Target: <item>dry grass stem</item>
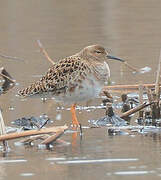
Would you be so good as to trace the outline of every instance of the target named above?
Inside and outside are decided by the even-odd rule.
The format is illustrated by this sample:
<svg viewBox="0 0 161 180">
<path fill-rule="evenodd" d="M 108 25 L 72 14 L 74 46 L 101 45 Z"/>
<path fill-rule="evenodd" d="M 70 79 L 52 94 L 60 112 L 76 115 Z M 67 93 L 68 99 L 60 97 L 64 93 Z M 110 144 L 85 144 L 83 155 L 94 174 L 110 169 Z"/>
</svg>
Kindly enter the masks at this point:
<svg viewBox="0 0 161 180">
<path fill-rule="evenodd" d="M 144 88 L 142 84 L 140 84 L 139 87 L 139 103 L 142 104 L 143 104 L 143 92 Z"/>
<path fill-rule="evenodd" d="M 30 143 L 36 140 L 40 140 L 38 139 L 43 140 L 44 140 L 49 137 L 51 136 L 47 134 L 42 134 L 44 135 L 37 135 L 28 137 L 20 141 L 22 143 Z"/>
<path fill-rule="evenodd" d="M 50 136 L 40 143 L 42 144 L 46 144 L 47 145 L 55 141 L 64 134 L 64 130 L 59 130 L 61 131 L 56 132 L 56 134 Z"/>
<path fill-rule="evenodd" d="M 37 40 L 38 45 L 40 48 L 41 53 L 42 52 L 49 62 L 53 64 L 54 66 L 55 63 L 49 56 L 47 52 L 44 48 L 41 42 L 39 41 L 41 40 Z"/>
<path fill-rule="evenodd" d="M 156 99 L 158 102 L 160 98 L 160 83 L 161 69 L 161 51 L 160 49 L 160 54 L 159 59 L 157 72 L 155 85 L 155 89 Z"/>
<path fill-rule="evenodd" d="M 0 137 L 0 141 L 9 140 L 19 138 L 30 136 L 37 135 L 46 134 L 55 133 L 59 131 L 68 129 L 68 126 L 64 125 L 65 126 L 57 126 L 48 128 L 44 128 L 39 130 L 31 130 L 20 132 L 12 133 L 4 135 L 1 135 Z"/>
<path fill-rule="evenodd" d="M 133 71 L 137 72 L 138 74 L 140 71 L 131 65 L 129 64 L 125 61 L 126 62 L 123 62 L 127 67 Z"/>
<path fill-rule="evenodd" d="M 152 90 L 150 88 L 146 87 L 146 92 L 148 97 L 149 103 L 152 103 L 154 100 L 152 94 Z"/>
<path fill-rule="evenodd" d="M 0 134 L 2 135 L 6 135 L 6 131 L 4 122 L 1 110 L 0 111 Z M 7 144 L 6 140 L 3 140 L 2 142 L 4 151 L 8 151 L 6 150 L 10 147 L 8 147 L 8 142 Z"/>
<path fill-rule="evenodd" d="M 137 90 L 138 92 L 140 84 L 135 84 L 133 85 L 119 85 L 105 86 L 103 90 L 104 91 L 108 90 L 107 91 L 109 90 L 112 91 L 120 91 L 125 90 L 129 91 L 127 90 L 133 91 Z M 143 87 L 151 88 L 155 88 L 155 84 L 142 84 Z"/>
<path fill-rule="evenodd" d="M 123 118 L 135 113 L 148 106 L 152 104 L 153 103 L 150 103 L 146 104 L 148 103 L 144 103 L 134 108 L 129 110 L 129 111 L 124 112 L 126 113 L 121 113 L 123 114 L 119 117 Z"/>
<path fill-rule="evenodd" d="M 24 60 L 17 57 L 10 56 L 6 55 L 0 53 L 0 57 L 3 58 L 13 60 L 24 61 Z"/>
<path fill-rule="evenodd" d="M 5 93 L 9 90 L 15 86 L 16 79 L 15 81 L 8 72 L 2 67 L 0 69 L 0 75 L 4 80 L 4 82 L 1 86 L 1 90 L 2 88 L 3 92 L 0 92 L 4 94 Z"/>
</svg>

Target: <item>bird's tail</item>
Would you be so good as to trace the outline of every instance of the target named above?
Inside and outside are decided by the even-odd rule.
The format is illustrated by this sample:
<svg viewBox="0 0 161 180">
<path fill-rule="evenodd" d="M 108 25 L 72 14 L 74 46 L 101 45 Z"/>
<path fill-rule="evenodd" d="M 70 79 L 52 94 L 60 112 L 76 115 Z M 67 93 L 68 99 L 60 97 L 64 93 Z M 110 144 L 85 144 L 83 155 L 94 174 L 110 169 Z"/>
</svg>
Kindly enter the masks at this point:
<svg viewBox="0 0 161 180">
<path fill-rule="evenodd" d="M 38 81 L 34 83 L 33 83 L 29 86 L 23 89 L 18 92 L 18 96 L 25 97 L 27 97 L 35 95 L 40 93 L 41 92 L 45 92 L 45 88 L 46 89 L 44 85 L 43 87 L 43 83 L 39 81 Z"/>
</svg>

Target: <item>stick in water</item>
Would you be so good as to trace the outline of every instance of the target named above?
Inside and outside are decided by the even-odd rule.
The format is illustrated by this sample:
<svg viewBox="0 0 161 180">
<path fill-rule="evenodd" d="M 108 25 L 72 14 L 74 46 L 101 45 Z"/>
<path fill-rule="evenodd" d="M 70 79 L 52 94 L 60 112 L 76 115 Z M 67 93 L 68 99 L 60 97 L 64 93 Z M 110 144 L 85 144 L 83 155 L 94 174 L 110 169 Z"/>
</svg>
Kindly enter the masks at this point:
<svg viewBox="0 0 161 180">
<path fill-rule="evenodd" d="M 140 72 L 140 71 L 131 65 L 129 64 L 125 61 L 123 63 L 130 69 L 138 73 Z"/>
<path fill-rule="evenodd" d="M 6 135 L 6 131 L 4 122 L 1 110 L 0 111 L 0 134 L 2 135 Z M 3 143 L 3 147 L 4 151 L 7 151 L 9 147 L 8 146 L 8 142 L 5 140 L 3 140 L 2 143 Z"/>
<path fill-rule="evenodd" d="M 55 63 L 49 56 L 47 52 L 43 47 L 42 42 L 41 44 L 40 40 L 37 40 L 38 45 L 40 48 L 40 50 L 44 55 L 46 57 L 48 61 L 54 65 Z"/>
<path fill-rule="evenodd" d="M 155 92 L 157 100 L 158 102 L 160 98 L 160 84 L 161 70 L 161 50 L 160 53 L 159 59 L 157 72 L 155 86 Z"/>
<path fill-rule="evenodd" d="M 6 55 L 0 53 L 0 57 L 3 58 L 13 60 L 24 61 L 24 60 L 17 57 L 14 57 Z"/>
</svg>

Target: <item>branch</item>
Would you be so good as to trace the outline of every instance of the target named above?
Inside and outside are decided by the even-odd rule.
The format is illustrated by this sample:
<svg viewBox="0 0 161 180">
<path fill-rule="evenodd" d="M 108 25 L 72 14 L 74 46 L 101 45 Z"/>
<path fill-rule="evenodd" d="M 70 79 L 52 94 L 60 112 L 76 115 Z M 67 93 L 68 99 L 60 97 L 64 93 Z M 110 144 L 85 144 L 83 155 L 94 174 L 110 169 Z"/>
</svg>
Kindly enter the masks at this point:
<svg viewBox="0 0 161 180">
<path fill-rule="evenodd" d="M 0 53 L 0 57 L 7 59 L 16 60 L 20 61 L 24 61 L 24 60 L 17 57 L 8 56 Z"/>
<path fill-rule="evenodd" d="M 6 135 L 6 130 L 4 121 L 1 110 L 0 111 L 0 134 L 2 135 Z M 3 145 L 4 151 L 7 151 L 9 147 L 8 144 L 8 142 L 4 140 L 2 141 Z"/>
<path fill-rule="evenodd" d="M 5 93 L 9 90 L 15 86 L 15 82 L 16 82 L 6 70 L 2 67 L 1 69 L 0 67 L 0 76 L 2 76 L 4 80 L 4 82 L 1 87 L 3 91 L 2 93 L 4 94 Z"/>
<path fill-rule="evenodd" d="M 19 142 L 22 143 L 27 144 L 28 142 L 28 144 L 36 140 L 41 139 L 39 140 L 44 140 L 50 136 L 46 134 L 44 135 L 43 133 L 42 135 L 38 135 L 27 137 Z"/>
<path fill-rule="evenodd" d="M 3 66 L 1 69 L 0 67 L 0 76 L 4 77 L 5 81 L 7 79 L 12 83 L 13 83 L 17 82 L 13 79 L 12 78 L 9 74 L 4 68 Z"/>
<path fill-rule="evenodd" d="M 120 85 L 106 86 L 102 89 L 105 90 L 109 90 L 116 91 L 114 90 L 118 91 L 121 90 L 119 91 L 124 90 L 139 90 L 139 88 L 140 84 L 135 84 L 133 85 Z M 154 88 L 155 88 L 155 84 L 142 84 L 143 87 Z"/>
<path fill-rule="evenodd" d="M 64 130 L 59 130 L 61 131 L 55 132 L 57 133 L 53 135 L 51 136 L 50 136 L 40 143 L 43 144 L 48 145 L 54 141 L 55 141 L 64 134 Z"/>
<path fill-rule="evenodd" d="M 157 77 L 156 75 L 155 89 L 156 99 L 159 103 L 160 95 L 160 81 L 161 71 L 160 73 L 161 69 L 161 52 L 160 50 L 160 55 L 158 64 Z"/>
<path fill-rule="evenodd" d="M 137 112 L 146 107 L 152 104 L 153 103 L 147 103 L 149 104 L 144 103 L 134 108 L 129 110 L 130 111 L 127 111 L 120 116 L 122 118 L 126 117 Z"/>
<path fill-rule="evenodd" d="M 41 44 L 40 40 L 37 40 L 37 43 L 40 48 L 40 50 L 44 55 L 47 59 L 48 61 L 54 65 L 55 63 L 49 56 L 47 52 L 43 47 L 42 42 Z"/>
<path fill-rule="evenodd" d="M 55 133 L 62 130 L 65 130 L 69 127 L 65 125 L 63 126 L 58 126 L 47 128 L 42 129 L 38 130 L 31 130 L 20 132 L 12 133 L 4 135 L 1 135 L 0 137 L 0 141 L 9 140 L 18 138 L 30 136 L 35 135 L 46 134 Z"/>
<path fill-rule="evenodd" d="M 140 72 L 140 71 L 131 65 L 129 64 L 125 61 L 123 63 L 130 69 L 138 73 Z"/>
</svg>

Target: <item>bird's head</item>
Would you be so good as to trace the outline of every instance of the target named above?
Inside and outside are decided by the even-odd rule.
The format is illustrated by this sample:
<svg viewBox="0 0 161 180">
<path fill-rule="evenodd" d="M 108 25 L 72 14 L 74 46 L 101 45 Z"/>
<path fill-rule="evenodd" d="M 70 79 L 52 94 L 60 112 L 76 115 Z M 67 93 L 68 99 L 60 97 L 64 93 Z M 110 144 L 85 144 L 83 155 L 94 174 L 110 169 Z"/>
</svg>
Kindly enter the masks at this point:
<svg viewBox="0 0 161 180">
<path fill-rule="evenodd" d="M 117 60 L 123 62 L 124 62 L 124 60 L 111 55 L 107 52 L 105 48 L 99 45 L 93 45 L 85 47 L 85 48 L 80 52 L 82 56 L 86 59 L 93 60 L 100 62 L 102 62 L 106 61 L 110 59 L 113 60 Z"/>
</svg>

